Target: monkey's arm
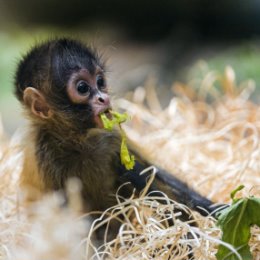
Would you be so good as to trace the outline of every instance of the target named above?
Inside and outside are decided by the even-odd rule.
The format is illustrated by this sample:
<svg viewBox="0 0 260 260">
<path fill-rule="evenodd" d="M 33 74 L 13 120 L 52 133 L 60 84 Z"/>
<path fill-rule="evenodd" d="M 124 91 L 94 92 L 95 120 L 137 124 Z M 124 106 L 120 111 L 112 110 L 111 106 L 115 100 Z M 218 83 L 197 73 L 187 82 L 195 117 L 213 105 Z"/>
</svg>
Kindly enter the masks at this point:
<svg viewBox="0 0 260 260">
<path fill-rule="evenodd" d="M 157 171 L 154 180 L 148 191 L 157 196 L 162 196 L 161 192 L 165 193 L 168 197 L 181 203 L 196 211 L 205 216 L 213 213 L 213 217 L 219 206 L 214 206 L 212 201 L 204 197 L 192 189 L 186 184 L 177 178 L 165 171 L 157 167 Z M 125 182 L 127 181 L 131 183 L 133 187 L 140 191 L 146 186 L 148 180 L 152 173 L 152 170 L 148 171 L 141 175 L 140 173 L 150 165 L 142 162 L 136 161 L 134 168 L 131 170 L 126 170 L 122 164 L 119 168 L 119 172 L 121 180 Z M 157 194 L 156 191 L 160 191 Z"/>
</svg>

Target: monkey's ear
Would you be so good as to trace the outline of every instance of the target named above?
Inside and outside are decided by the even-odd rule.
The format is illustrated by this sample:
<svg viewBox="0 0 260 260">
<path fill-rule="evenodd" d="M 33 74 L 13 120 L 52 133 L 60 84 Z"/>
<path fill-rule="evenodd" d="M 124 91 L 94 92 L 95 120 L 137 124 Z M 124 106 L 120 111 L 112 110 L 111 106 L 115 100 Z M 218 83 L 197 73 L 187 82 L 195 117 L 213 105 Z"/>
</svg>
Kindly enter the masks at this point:
<svg viewBox="0 0 260 260">
<path fill-rule="evenodd" d="M 27 106 L 31 108 L 32 113 L 39 117 L 43 119 L 47 119 L 51 117 L 52 116 L 52 112 L 46 101 L 44 97 L 39 90 L 36 89 L 31 87 L 27 87 L 24 91 L 23 98 L 24 101 Z"/>
</svg>

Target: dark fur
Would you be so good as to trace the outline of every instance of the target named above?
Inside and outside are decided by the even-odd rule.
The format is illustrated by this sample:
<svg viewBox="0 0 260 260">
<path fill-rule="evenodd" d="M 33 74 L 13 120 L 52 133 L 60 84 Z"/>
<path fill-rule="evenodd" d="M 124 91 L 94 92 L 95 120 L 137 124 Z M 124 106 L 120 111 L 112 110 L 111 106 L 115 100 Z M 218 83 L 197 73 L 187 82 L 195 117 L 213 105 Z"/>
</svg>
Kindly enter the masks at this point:
<svg viewBox="0 0 260 260">
<path fill-rule="evenodd" d="M 92 118 L 93 114 L 92 107 L 87 104 L 81 105 L 75 104 L 70 100 L 66 91 L 66 85 L 72 72 L 85 68 L 92 74 L 97 65 L 104 70 L 104 66 L 95 53 L 78 41 L 67 39 L 58 39 L 41 44 L 32 49 L 23 59 L 18 67 L 15 80 L 16 87 L 15 92 L 18 99 L 23 103 L 23 93 L 26 87 L 32 87 L 38 89 L 43 94 L 54 113 L 53 117 L 49 120 L 34 123 L 35 139 L 35 150 L 37 163 L 39 171 L 39 177 L 43 181 L 46 191 L 63 189 L 68 178 L 74 176 L 79 177 L 83 185 L 83 195 L 87 210 L 104 210 L 116 203 L 115 194 L 119 186 L 129 180 L 138 191 L 144 189 L 149 173 L 139 177 L 139 172 L 149 165 L 144 162 L 137 162 L 134 170 L 128 171 L 121 165 L 119 156 L 121 139 L 117 132 L 109 132 L 96 128 Z M 157 174 L 150 191 L 162 190 L 170 197 L 185 204 L 194 209 L 204 213 L 198 206 L 205 208 L 208 212 L 212 212 L 211 202 L 190 189 L 187 185 L 162 170 Z M 131 189 L 124 188 L 123 193 L 127 196 L 131 194 Z"/>
</svg>

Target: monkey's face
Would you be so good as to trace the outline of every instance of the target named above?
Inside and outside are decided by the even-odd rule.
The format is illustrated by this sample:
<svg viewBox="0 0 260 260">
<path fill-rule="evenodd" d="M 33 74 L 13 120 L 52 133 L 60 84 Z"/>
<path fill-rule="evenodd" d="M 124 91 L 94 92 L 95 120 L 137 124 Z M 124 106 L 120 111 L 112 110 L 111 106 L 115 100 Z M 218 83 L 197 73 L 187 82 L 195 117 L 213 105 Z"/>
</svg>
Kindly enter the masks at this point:
<svg viewBox="0 0 260 260">
<path fill-rule="evenodd" d="M 111 105 L 106 82 L 103 70 L 98 66 L 97 66 L 92 74 L 88 69 L 85 68 L 71 74 L 66 87 L 66 91 L 70 101 L 72 110 L 75 114 L 75 118 L 85 121 L 89 125 L 86 127 L 98 127 L 103 128 L 103 124 L 100 118 L 100 113 L 106 113 L 109 118 L 110 114 Z"/>
<path fill-rule="evenodd" d="M 69 129 L 79 133 L 84 133 L 87 129 L 96 127 L 103 128 L 102 122 L 100 118 L 100 113 L 105 113 L 110 117 L 109 111 L 111 106 L 104 70 L 104 66 L 100 61 L 96 54 L 80 43 L 73 41 L 63 40 L 65 41 L 59 41 L 52 46 L 47 48 L 49 57 L 48 60 L 40 60 L 39 57 L 47 57 L 42 55 L 34 59 L 38 67 L 31 82 L 37 82 L 36 87 L 26 87 L 23 93 L 23 100 L 30 108 L 32 112 L 41 122 L 48 123 L 65 130 Z M 39 50 L 35 50 L 36 54 L 42 52 L 42 46 Z"/>
<path fill-rule="evenodd" d="M 56 85 L 51 88 L 48 95 L 45 95 L 38 90 L 31 88 L 26 88 L 24 98 L 26 100 L 30 99 L 32 113 L 48 123 L 48 120 L 55 123 L 55 119 L 62 128 L 62 123 L 65 126 L 81 132 L 93 127 L 103 128 L 103 124 L 100 118 L 100 114 L 103 113 L 110 117 L 111 104 L 104 72 L 98 65 L 95 70 L 91 73 L 86 67 L 72 72 L 67 81 L 65 86 L 58 91 Z"/>
</svg>

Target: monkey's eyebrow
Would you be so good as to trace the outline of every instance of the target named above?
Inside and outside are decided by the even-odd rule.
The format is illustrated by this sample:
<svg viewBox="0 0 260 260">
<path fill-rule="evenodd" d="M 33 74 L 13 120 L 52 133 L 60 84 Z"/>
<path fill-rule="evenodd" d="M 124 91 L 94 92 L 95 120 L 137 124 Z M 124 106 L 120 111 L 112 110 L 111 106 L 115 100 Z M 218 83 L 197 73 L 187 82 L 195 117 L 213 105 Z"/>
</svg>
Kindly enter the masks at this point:
<svg viewBox="0 0 260 260">
<path fill-rule="evenodd" d="M 73 72 L 71 75 L 70 79 L 68 80 L 71 82 L 78 80 L 81 76 L 80 76 L 78 72 Z"/>
<path fill-rule="evenodd" d="M 90 77 L 91 75 L 91 74 L 88 69 L 83 68 L 78 71 L 73 72 L 72 75 L 73 79 L 84 78 L 82 79 L 86 78 L 86 79 Z"/>
</svg>

